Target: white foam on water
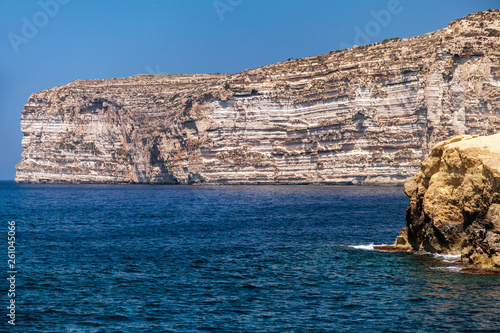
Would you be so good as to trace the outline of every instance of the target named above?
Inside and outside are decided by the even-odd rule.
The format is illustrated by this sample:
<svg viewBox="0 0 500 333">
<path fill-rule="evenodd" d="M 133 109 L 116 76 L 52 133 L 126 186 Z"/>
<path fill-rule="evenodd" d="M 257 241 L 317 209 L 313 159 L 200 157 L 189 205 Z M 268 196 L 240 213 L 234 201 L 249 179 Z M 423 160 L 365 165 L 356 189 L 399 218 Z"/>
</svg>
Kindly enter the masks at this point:
<svg viewBox="0 0 500 333">
<path fill-rule="evenodd" d="M 368 250 L 374 250 L 374 247 L 377 246 L 386 246 L 386 244 L 376 245 L 373 243 L 371 243 L 367 245 L 362 245 L 348 246 L 355 249 Z"/>
<path fill-rule="evenodd" d="M 413 255 L 423 255 L 432 256 L 438 259 L 444 263 L 460 264 L 459 263 L 461 259 L 461 254 L 439 254 L 427 252 L 414 252 Z M 463 266 L 434 266 L 429 269 L 458 273 L 465 267 Z M 375 247 L 382 246 L 387 246 L 386 244 L 376 245 L 373 243 L 363 245 L 352 245 L 347 247 L 351 248 L 369 251 L 374 251 Z"/>
<path fill-rule="evenodd" d="M 461 257 L 461 255 L 459 254 L 455 255 L 449 254 L 443 254 L 445 255 L 439 254 L 434 254 L 435 257 L 446 259 L 460 259 Z"/>
<path fill-rule="evenodd" d="M 432 269 L 447 271 L 456 272 L 460 272 L 463 268 L 464 267 L 454 266 L 448 266 L 444 267 L 438 266 L 436 267 L 429 267 Z"/>
<path fill-rule="evenodd" d="M 367 245 L 363 245 L 349 246 L 350 247 L 355 249 L 370 250 L 374 250 L 374 245 L 375 244 L 371 243 Z"/>
<path fill-rule="evenodd" d="M 456 262 L 460 260 L 461 259 L 461 255 L 459 254 L 455 255 L 449 254 L 441 255 L 443 254 L 433 254 L 435 258 L 441 259 L 445 262 Z"/>
</svg>

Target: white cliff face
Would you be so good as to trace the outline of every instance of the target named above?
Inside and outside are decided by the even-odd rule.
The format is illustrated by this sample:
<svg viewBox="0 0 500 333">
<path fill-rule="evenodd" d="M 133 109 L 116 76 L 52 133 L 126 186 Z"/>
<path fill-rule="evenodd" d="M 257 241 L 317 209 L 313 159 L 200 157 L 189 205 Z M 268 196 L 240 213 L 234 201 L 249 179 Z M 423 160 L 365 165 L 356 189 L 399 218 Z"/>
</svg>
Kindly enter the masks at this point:
<svg viewBox="0 0 500 333">
<path fill-rule="evenodd" d="M 215 147 L 202 153 L 203 161 L 214 165 L 203 174 L 207 181 L 214 182 L 223 175 L 227 182 L 299 182 L 303 183 L 382 182 L 396 182 L 404 178 L 420 161 L 421 153 L 412 137 L 404 133 L 403 127 L 411 128 L 412 114 L 397 106 L 392 113 L 402 123 L 398 126 L 392 125 L 382 125 L 373 118 L 388 117 L 387 112 L 377 114 L 376 107 L 384 108 L 382 99 L 370 99 L 363 90 L 359 89 L 357 95 L 347 108 L 339 100 L 308 102 L 298 104 L 288 101 L 277 102 L 271 99 L 264 100 L 259 96 L 243 98 L 216 103 L 210 117 L 218 126 L 218 130 L 209 132 L 208 136 Z M 389 137 L 398 138 L 400 147 L 395 149 Z M 403 160 L 397 161 L 401 154 L 406 154 Z"/>
<path fill-rule="evenodd" d="M 190 183 L 398 183 L 418 171 L 419 164 L 437 142 L 459 134 L 491 134 L 500 130 L 500 11 L 477 13 L 451 23 L 447 28 L 426 35 L 334 52 L 323 55 L 284 62 L 231 75 L 190 75 L 158 76 L 144 75 L 121 79 L 78 81 L 32 95 L 23 111 L 21 126 L 24 133 L 22 161 L 17 165 L 16 181 L 23 182 Z"/>
</svg>

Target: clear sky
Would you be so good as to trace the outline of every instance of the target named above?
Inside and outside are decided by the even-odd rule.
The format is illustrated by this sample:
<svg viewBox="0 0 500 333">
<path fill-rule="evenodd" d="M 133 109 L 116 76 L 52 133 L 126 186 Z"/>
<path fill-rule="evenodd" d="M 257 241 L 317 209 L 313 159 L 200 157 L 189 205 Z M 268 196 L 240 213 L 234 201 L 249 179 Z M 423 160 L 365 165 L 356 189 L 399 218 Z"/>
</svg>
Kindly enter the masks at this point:
<svg viewBox="0 0 500 333">
<path fill-rule="evenodd" d="M 500 0 L 357 0 L 347 1 L 325 0 L 1 0 L 0 5 L 0 156 L 0 179 L 10 180 L 15 178 L 15 164 L 19 162 L 22 154 L 20 123 L 21 110 L 32 93 L 80 79 L 125 77 L 143 73 L 152 74 L 234 73 L 247 69 L 286 60 L 325 53 L 355 44 L 360 45 L 374 43 L 386 38 L 415 36 L 443 28 L 451 21 L 473 12 L 499 8 Z"/>
</svg>

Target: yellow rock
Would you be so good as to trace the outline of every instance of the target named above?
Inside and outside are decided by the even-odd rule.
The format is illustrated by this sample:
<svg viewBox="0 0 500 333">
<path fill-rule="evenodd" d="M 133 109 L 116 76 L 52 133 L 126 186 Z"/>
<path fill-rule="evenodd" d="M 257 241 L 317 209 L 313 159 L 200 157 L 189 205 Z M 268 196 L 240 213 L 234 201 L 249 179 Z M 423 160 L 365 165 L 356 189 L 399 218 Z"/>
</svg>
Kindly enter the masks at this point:
<svg viewBox="0 0 500 333">
<path fill-rule="evenodd" d="M 422 162 L 420 172 L 405 181 L 405 192 L 410 198 L 410 206 L 407 210 L 407 240 L 413 250 L 423 250 L 433 252 L 455 254 L 459 253 L 473 265 L 483 269 L 500 269 L 500 133 L 494 135 L 481 137 L 461 136 L 439 143 L 432 150 L 427 159 Z"/>
</svg>

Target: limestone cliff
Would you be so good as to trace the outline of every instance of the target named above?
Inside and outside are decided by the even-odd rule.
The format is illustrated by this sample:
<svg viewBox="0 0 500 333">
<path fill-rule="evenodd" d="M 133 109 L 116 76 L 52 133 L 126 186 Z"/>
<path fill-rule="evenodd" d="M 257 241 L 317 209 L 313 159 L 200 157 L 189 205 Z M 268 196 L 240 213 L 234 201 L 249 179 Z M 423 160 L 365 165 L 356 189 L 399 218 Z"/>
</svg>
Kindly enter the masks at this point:
<svg viewBox="0 0 500 333">
<path fill-rule="evenodd" d="M 416 172 L 422 160 L 438 141 L 460 134 L 491 134 L 500 128 L 500 16 L 499 10 L 476 13 L 452 22 L 444 29 L 421 36 L 401 40 L 394 39 L 371 45 L 332 52 L 323 55 L 293 60 L 229 75 L 141 75 L 128 78 L 79 81 L 33 94 L 22 112 L 21 127 L 24 134 L 22 160 L 17 166 L 16 182 L 56 182 L 161 183 L 170 184 L 213 183 L 222 184 L 251 183 L 398 183 Z"/>
<path fill-rule="evenodd" d="M 440 143 L 433 148 L 429 156 L 422 162 L 420 170 L 415 176 L 405 181 L 405 192 L 410 198 L 410 205 L 406 212 L 407 227 L 403 229 L 395 244 L 397 246 L 437 253 L 460 254 L 472 264 L 481 268 L 500 269 L 500 133 L 487 137 L 460 136 Z"/>
</svg>

